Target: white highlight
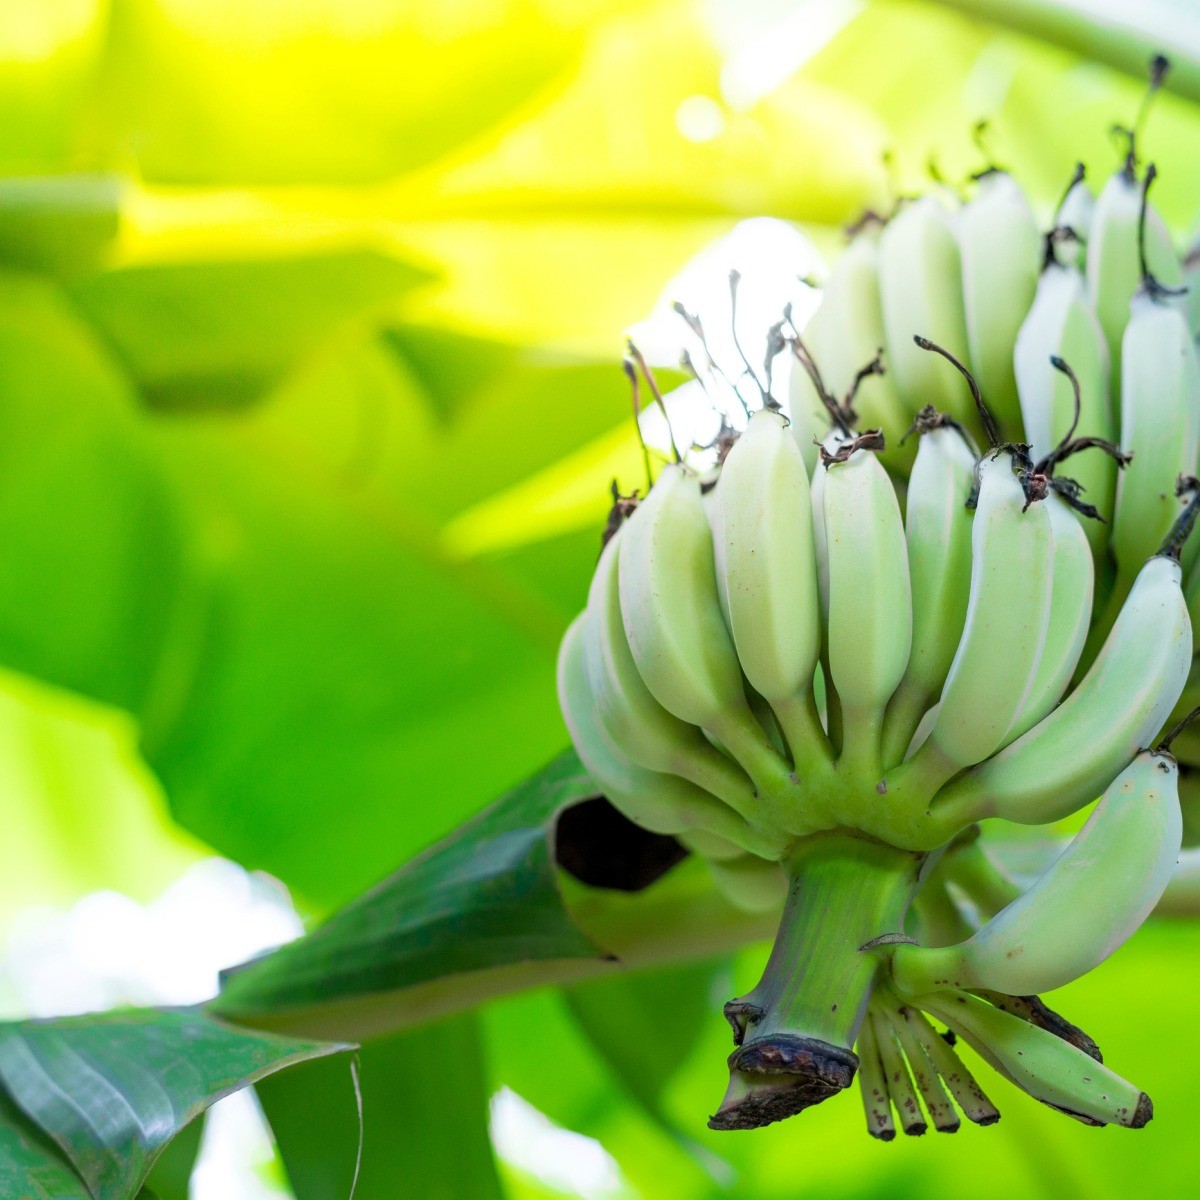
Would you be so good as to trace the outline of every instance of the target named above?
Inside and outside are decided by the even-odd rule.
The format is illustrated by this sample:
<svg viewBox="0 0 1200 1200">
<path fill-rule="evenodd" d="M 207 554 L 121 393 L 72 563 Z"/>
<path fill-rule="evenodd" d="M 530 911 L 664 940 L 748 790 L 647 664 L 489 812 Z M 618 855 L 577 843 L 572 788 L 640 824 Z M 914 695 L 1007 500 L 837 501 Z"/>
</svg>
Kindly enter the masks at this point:
<svg viewBox="0 0 1200 1200">
<path fill-rule="evenodd" d="M 84 897 L 68 910 L 45 908 L 26 910 L 14 923 L 0 958 L 0 1019 L 73 1015 L 125 1005 L 186 1005 L 200 1002 L 216 994 L 219 971 L 300 935 L 303 929 L 284 886 L 264 874 L 252 874 L 223 859 L 208 859 L 189 869 L 156 900 L 145 906 L 115 891 L 99 891 Z M 201 1149 L 190 1186 L 190 1200 L 286 1200 L 292 1193 L 267 1181 L 275 1150 L 253 1093 L 245 1090 L 220 1101 L 208 1111 Z"/>
<path fill-rule="evenodd" d="M 737 299 L 737 339 L 759 381 L 766 384 L 765 358 L 766 334 L 790 302 L 795 324 L 802 329 L 819 302 L 819 292 L 803 280 L 824 273 L 824 262 L 811 241 L 798 228 L 780 220 L 766 217 L 741 221 L 731 232 L 704 248 L 667 284 L 650 315 L 627 332 L 652 364 L 675 365 L 685 350 L 705 383 L 688 382 L 666 396 L 666 407 L 675 441 L 692 465 L 701 468 L 706 460 L 704 453 L 688 452 L 693 445 L 704 446 L 714 438 L 720 426 L 721 413 L 736 429 L 745 424 L 747 406 L 752 411 L 762 405 L 761 393 L 737 349 L 731 322 L 730 271 L 736 269 L 741 275 Z M 665 420 L 644 392 L 643 432 L 648 443 L 664 454 L 670 449 Z M 701 318 L 708 347 L 719 370 L 707 370 L 704 348 L 672 306 L 676 301 Z M 775 359 L 772 395 L 786 403 L 791 355 L 785 351 Z"/>
<path fill-rule="evenodd" d="M 710 97 L 698 94 L 687 97 L 678 104 L 675 116 L 676 125 L 680 133 L 685 139 L 697 143 L 711 141 L 724 132 L 727 124 L 725 113 L 720 104 Z"/>
<path fill-rule="evenodd" d="M 722 93 L 730 106 L 740 110 L 748 109 L 785 83 L 867 7 L 862 0 L 804 0 L 786 5 L 768 4 L 759 6 L 758 21 L 746 12 L 746 0 L 725 0 L 716 7 L 713 22 L 717 39 L 727 57 L 720 76 Z"/>
<path fill-rule="evenodd" d="M 550 1189 L 585 1200 L 616 1200 L 634 1195 L 623 1179 L 617 1161 L 593 1138 L 562 1128 L 510 1089 L 502 1088 L 491 1100 L 491 1140 L 499 1157 L 510 1165 L 532 1176 Z"/>
</svg>

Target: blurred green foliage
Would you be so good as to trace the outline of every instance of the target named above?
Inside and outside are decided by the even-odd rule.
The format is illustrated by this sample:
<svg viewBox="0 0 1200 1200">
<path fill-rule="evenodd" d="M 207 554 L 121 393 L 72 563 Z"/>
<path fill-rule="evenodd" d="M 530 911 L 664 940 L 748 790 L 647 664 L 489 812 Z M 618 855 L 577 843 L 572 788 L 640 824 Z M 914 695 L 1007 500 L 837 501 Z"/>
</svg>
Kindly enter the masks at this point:
<svg viewBox="0 0 1200 1200">
<path fill-rule="evenodd" d="M 984 165 L 971 129 L 990 118 L 989 149 L 1049 205 L 1082 158 L 1098 183 L 1117 161 L 1106 131 L 1137 108 L 1141 84 L 1073 53 L 932 5 L 898 0 L 838 7 L 824 40 L 814 4 L 593 0 L 12 0 L 0 7 L 0 659 L 0 929 L 21 907 L 106 886 L 149 897 L 205 846 L 281 877 L 311 915 L 346 901 L 549 759 L 565 742 L 552 688 L 556 640 L 585 593 L 610 476 L 639 469 L 617 357 L 622 329 L 646 313 L 687 257 L 742 216 L 769 213 L 802 222 L 828 248 L 860 209 L 924 182 L 930 156 L 950 180 Z M 1061 1001 L 1156 1098 L 1159 1116 L 1144 1134 L 1085 1130 L 1013 1097 L 1000 1128 L 889 1146 L 867 1142 L 850 1098 L 753 1137 L 704 1130 L 728 1038 L 716 1002 L 733 991 L 727 963 L 507 1000 L 458 1025 L 461 1057 L 440 1101 L 474 1123 L 480 1178 L 488 1178 L 481 1103 L 505 1083 L 561 1123 L 599 1138 L 643 1196 L 842 1197 L 1171 1194 L 1189 1166 L 1193 1067 L 1187 1043 L 1200 931 L 1158 924 Z M 1200 210 L 1200 117 L 1188 99 L 1163 96 L 1147 143 L 1162 172 L 1156 198 L 1182 238 Z M 373 1121 L 412 1151 L 446 1155 L 445 1125 L 404 1115 L 407 1093 L 365 1083 Z M 803 38 L 788 68 L 731 100 L 731 71 L 770 43 Z M 641 1075 L 630 1059 L 664 1008 L 684 1014 Z M 680 106 L 701 97 L 720 117 L 703 136 L 685 135 Z M 540 1195 L 536 1185 L 505 1169 L 511 1195 Z M 277 1103 L 307 1137 L 282 1079 Z M 398 1069 L 415 1041 L 379 1049 Z"/>
</svg>

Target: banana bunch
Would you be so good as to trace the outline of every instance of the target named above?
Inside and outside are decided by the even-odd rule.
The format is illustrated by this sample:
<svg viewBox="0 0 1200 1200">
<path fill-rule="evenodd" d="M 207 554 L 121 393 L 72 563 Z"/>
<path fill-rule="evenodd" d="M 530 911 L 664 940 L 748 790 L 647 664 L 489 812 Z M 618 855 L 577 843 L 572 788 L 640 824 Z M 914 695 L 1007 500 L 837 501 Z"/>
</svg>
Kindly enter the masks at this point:
<svg viewBox="0 0 1200 1200">
<path fill-rule="evenodd" d="M 728 1090 L 710 1126 L 752 1129 L 797 1113 L 859 1081 L 870 1132 L 879 1137 L 995 1121 L 999 1114 L 954 1052 L 957 1037 L 1028 1094 L 1089 1124 L 1145 1125 L 1151 1101 L 1100 1063 L 1094 1042 L 1036 998 L 1096 967 L 1137 929 L 1168 889 L 1187 826 L 1179 796 L 1199 795 L 1200 735 L 1159 733 L 1200 702 L 1200 667 L 1193 668 L 1193 622 L 1200 619 L 1200 550 L 1190 535 L 1200 508 L 1200 374 L 1189 307 L 1175 290 L 1184 270 L 1148 197 L 1154 168 L 1139 175 L 1132 134 L 1126 163 L 1095 197 L 1079 169 L 1047 229 L 1012 175 L 989 167 L 958 210 L 931 196 L 902 204 L 890 219 L 865 219 L 829 279 L 820 308 L 802 331 L 785 319 L 770 331 L 762 403 L 722 445 L 719 464 L 693 468 L 676 452 L 643 496 L 624 497 L 614 510 L 584 608 L 562 639 L 558 696 L 574 746 L 601 791 L 635 824 L 676 838 L 701 860 L 730 904 L 782 917 L 762 979 L 724 1007 L 734 1038 Z M 1035 826 L 1058 821 L 1099 800 L 1081 831 L 1039 879 L 1023 889 L 998 870 L 978 834 L 984 817 Z M 782 344 L 793 353 L 788 416 L 771 394 L 770 362 Z"/>
</svg>

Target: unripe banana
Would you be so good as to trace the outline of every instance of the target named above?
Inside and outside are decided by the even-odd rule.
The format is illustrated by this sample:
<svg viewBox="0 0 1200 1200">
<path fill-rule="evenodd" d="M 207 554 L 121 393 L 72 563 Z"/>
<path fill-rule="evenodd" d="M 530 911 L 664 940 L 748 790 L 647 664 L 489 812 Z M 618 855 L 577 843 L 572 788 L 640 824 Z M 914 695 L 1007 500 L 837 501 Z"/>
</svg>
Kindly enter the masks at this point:
<svg viewBox="0 0 1200 1200">
<path fill-rule="evenodd" d="M 1186 578 L 1185 597 L 1191 619 L 1192 626 L 1194 631 L 1200 630 L 1200 565 L 1192 567 Z"/>
<path fill-rule="evenodd" d="M 1094 587 L 1094 568 L 1092 554 L 1082 520 L 1052 491 L 1044 501 L 1050 520 L 1053 548 L 1052 591 L 1046 638 L 1029 694 L 1006 737 L 1005 742 L 1014 741 L 1050 713 L 1066 691 L 1078 665 L 1087 637 L 1092 611 Z"/>
<path fill-rule="evenodd" d="M 648 770 L 681 777 L 717 796 L 743 816 L 754 806 L 754 787 L 746 773 L 711 745 L 697 726 L 683 722 L 660 706 L 641 677 L 628 645 L 621 611 L 618 581 L 620 552 L 629 526 L 621 525 L 603 551 L 591 583 L 583 641 L 583 662 L 599 725 L 610 742 L 623 757 Z"/>
<path fill-rule="evenodd" d="M 756 811 L 763 818 L 774 805 L 780 823 L 798 820 L 797 793 L 789 781 L 791 766 L 781 758 L 749 708 L 738 658 L 721 612 L 716 586 L 713 541 L 698 481 L 680 466 L 668 466 L 624 527 L 618 563 L 620 607 L 629 649 L 647 688 L 661 706 L 684 722 L 704 728 L 747 772 L 756 786 Z"/>
<path fill-rule="evenodd" d="M 826 636 L 830 677 L 840 705 L 842 731 L 841 758 L 849 763 L 862 763 L 870 773 L 878 776 L 883 718 L 886 706 L 905 672 L 911 643 L 912 605 L 908 558 L 902 518 L 893 485 L 873 451 L 857 448 L 843 461 L 826 463 L 821 494 L 827 568 Z"/>
<path fill-rule="evenodd" d="M 1124 168 L 1111 176 L 1102 189 L 1095 205 L 1087 248 L 1087 270 L 1088 292 L 1108 342 L 1115 378 L 1121 378 L 1122 338 L 1129 315 L 1129 303 L 1143 282 L 1139 245 L 1139 224 L 1144 192 L 1132 172 Z M 1145 255 L 1148 269 L 1162 284 L 1173 287 L 1180 283 L 1181 269 L 1169 232 L 1154 206 L 1146 202 Z"/>
<path fill-rule="evenodd" d="M 1181 568 L 1172 556 L 1156 555 L 1144 565 L 1097 659 L 1072 693 L 1049 715 L 1006 748 L 945 787 L 934 800 L 933 815 L 968 822 L 992 815 L 1021 823 L 1042 824 L 1062 819 L 1095 797 L 1154 736 L 1170 714 L 1186 682 L 1192 655 L 1192 630 L 1181 587 Z"/>
<path fill-rule="evenodd" d="M 872 221 L 863 227 L 840 255 L 825 286 L 821 305 L 804 330 L 804 343 L 819 368 L 828 392 L 840 402 L 854 389 L 860 372 L 873 360 L 885 344 L 879 277 L 879 224 Z M 882 428 L 887 442 L 886 459 L 889 468 L 906 474 L 913 460 L 913 447 L 900 443 L 916 409 L 903 401 L 891 372 L 863 375 L 854 392 L 853 406 L 860 428 Z M 820 412 L 824 407 L 805 371 L 793 372 L 805 378 L 796 381 L 795 387 L 806 394 L 807 411 Z"/>
<path fill-rule="evenodd" d="M 591 614 L 583 612 L 572 622 L 558 649 L 558 701 L 578 756 L 604 794 L 629 820 L 653 833 L 676 834 L 701 830 L 732 845 L 737 853 L 751 852 L 772 855 L 785 849 L 785 840 L 750 827 L 731 807 L 686 779 L 637 766 L 616 749 L 600 724 L 599 715 L 583 664 L 583 649 Z"/>
<path fill-rule="evenodd" d="M 828 411 L 812 379 L 798 360 L 793 358 L 788 379 L 788 412 L 790 419 L 790 432 L 800 452 L 807 473 L 811 478 L 819 462 L 818 445 L 829 432 L 830 419 Z M 805 330 L 805 337 L 820 311 L 819 308 Z"/>
<path fill-rule="evenodd" d="M 1096 203 L 1095 196 L 1082 173 L 1081 164 L 1076 176 L 1063 199 L 1055 216 L 1055 228 L 1069 231 L 1073 236 L 1061 242 L 1059 251 L 1062 261 L 1082 268 L 1086 267 L 1087 247 Z"/>
<path fill-rule="evenodd" d="M 584 665 L 584 645 L 592 615 L 586 611 L 574 620 L 561 642 L 558 661 L 558 691 L 560 706 L 574 745 L 581 761 L 610 802 L 634 823 L 653 832 L 672 835 L 690 833 L 714 838 L 733 847 L 734 853 L 752 853 L 776 858 L 787 846 L 784 838 L 752 828 L 744 819 L 710 793 L 680 777 L 648 770 L 630 761 L 614 747 L 601 726 Z"/>
<path fill-rule="evenodd" d="M 928 738 L 909 763 L 916 772 L 931 771 L 942 783 L 958 770 L 982 761 L 999 748 L 1030 694 L 1045 638 L 1051 605 L 1054 557 L 1049 515 L 1043 503 L 1028 503 L 1008 451 L 986 454 L 979 466 L 980 486 L 972 528 L 972 559 L 968 608 L 962 635 L 942 691 L 938 716 Z"/>
<path fill-rule="evenodd" d="M 969 365 L 960 251 L 949 214 L 933 198 L 925 197 L 904 205 L 886 226 L 880 238 L 879 273 L 887 361 L 907 410 L 914 412 L 927 403 L 953 416 L 968 428 L 978 432 L 977 414 L 964 399 L 958 381 L 938 366 L 931 356 L 914 345 L 914 335 L 931 338 Z"/>
<path fill-rule="evenodd" d="M 1200 337 L 1200 236 L 1193 238 L 1182 265 L 1183 285 L 1188 288 L 1185 300 L 1185 308 L 1188 315 L 1189 328 L 1194 338 Z"/>
<path fill-rule="evenodd" d="M 975 457 L 959 430 L 945 425 L 923 431 L 908 485 L 905 526 L 912 595 L 912 646 L 905 674 L 890 702 L 885 719 L 882 754 L 885 769 L 902 761 L 923 715 L 939 695 L 955 654 L 967 612 L 970 581 L 972 512 L 966 507 L 974 485 Z"/>
<path fill-rule="evenodd" d="M 887 1016 L 876 1006 L 870 1006 L 865 1023 L 872 1024 L 880 1060 L 887 1083 L 889 1098 L 900 1121 L 901 1128 L 908 1136 L 920 1136 L 926 1132 L 927 1126 L 909 1068 Z"/>
<path fill-rule="evenodd" d="M 815 708 L 813 682 L 821 647 L 821 618 L 817 587 L 809 484 L 802 458 L 781 414 L 764 409 L 753 414 L 744 433 L 729 452 L 713 492 L 711 512 L 718 596 L 741 668 L 750 686 L 769 703 L 781 726 L 796 768 L 805 774 L 815 774 L 833 758 Z"/>
<path fill-rule="evenodd" d="M 1132 300 L 1123 337 L 1121 397 L 1121 446 L 1134 457 L 1118 479 L 1110 542 L 1118 565 L 1117 595 L 1123 595 L 1144 559 L 1155 551 L 1177 515 L 1174 487 L 1178 475 L 1195 473 L 1200 434 L 1200 368 L 1183 313 L 1175 306 L 1143 290 Z"/>
<path fill-rule="evenodd" d="M 868 1134 L 882 1141 L 893 1141 L 896 1132 L 892 1108 L 888 1077 L 882 1061 L 874 1022 L 868 1012 L 860 1028 L 856 1047 L 859 1060 L 858 1076 L 862 1101 L 867 1121 Z"/>
<path fill-rule="evenodd" d="M 943 947 L 896 946 L 891 963 L 896 986 L 909 995 L 948 988 L 987 989 L 1018 996 L 1033 995 L 1061 987 L 1092 970 L 1124 943 L 1149 916 L 1169 882 L 1180 852 L 1182 828 L 1177 787 L 1178 769 L 1174 756 L 1164 751 L 1141 751 L 1105 792 L 1085 824 L 1054 864 L 1021 896 L 1001 910 L 966 941 Z"/>
<path fill-rule="evenodd" d="M 916 1024 L 906 1006 L 880 1004 L 875 1010 L 879 1015 L 876 1021 L 888 1023 L 912 1072 L 912 1076 L 933 1126 L 940 1132 L 957 1132 L 961 1123 L 948 1095 L 939 1074 L 916 1031 Z"/>
<path fill-rule="evenodd" d="M 941 991 L 914 998 L 915 1004 L 943 1021 L 957 1034 L 965 1039 L 993 1068 L 1035 1098 L 1088 1124 L 1116 1124 L 1131 1128 L 1142 1128 L 1151 1118 L 1154 1110 L 1149 1097 L 1088 1054 L 1056 1035 L 966 993 Z"/>
<path fill-rule="evenodd" d="M 992 412 L 1008 436 L 1020 440 L 1022 425 L 1011 349 L 1034 298 L 1041 261 L 1041 239 L 1032 209 L 1019 184 L 1006 172 L 994 169 L 981 176 L 975 196 L 963 209 L 956 224 L 961 257 L 967 339 L 972 370 Z"/>
<path fill-rule="evenodd" d="M 897 1010 L 898 1016 L 908 1028 L 910 1037 L 923 1049 L 933 1070 L 942 1080 L 965 1116 L 973 1122 L 982 1125 L 995 1124 L 1001 1115 L 947 1041 L 937 1033 L 922 1012 L 913 1005 L 903 1004 Z"/>
<path fill-rule="evenodd" d="M 1042 459 L 1059 443 L 1075 423 L 1075 394 L 1069 378 L 1052 366 L 1054 356 L 1071 366 L 1080 387 L 1079 432 L 1107 440 L 1115 440 L 1116 430 L 1110 395 L 1109 353 L 1102 328 L 1087 302 L 1083 277 L 1076 267 L 1050 262 L 1042 272 L 1033 305 L 1017 336 L 1012 354 L 1025 431 L 1034 461 Z M 1072 460 L 1072 474 L 1084 489 L 1084 499 L 1096 508 L 1104 522 L 1111 518 L 1117 470 L 1115 463 L 1107 456 L 1098 454 Z M 1103 522 L 1091 522 L 1085 532 L 1097 558 L 1103 551 L 1108 537 Z"/>
<path fill-rule="evenodd" d="M 789 883 L 786 873 L 779 864 L 747 853 L 733 858 L 707 861 L 707 866 L 717 888 L 734 906 L 746 912 L 759 913 L 781 910 L 788 893 Z"/>
</svg>

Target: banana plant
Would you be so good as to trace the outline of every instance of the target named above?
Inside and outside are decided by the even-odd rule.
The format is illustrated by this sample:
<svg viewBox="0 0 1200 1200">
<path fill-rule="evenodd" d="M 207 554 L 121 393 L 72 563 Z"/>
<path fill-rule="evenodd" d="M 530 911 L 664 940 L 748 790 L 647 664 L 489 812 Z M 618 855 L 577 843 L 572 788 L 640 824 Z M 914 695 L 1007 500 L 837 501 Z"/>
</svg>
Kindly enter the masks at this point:
<svg viewBox="0 0 1200 1200">
<path fill-rule="evenodd" d="M 522 16 L 490 39 L 507 51 L 482 73 L 460 42 L 430 75 L 427 101 L 381 105 L 370 80 L 393 80 L 397 34 L 386 35 L 368 70 L 229 40 L 207 75 L 203 23 L 174 30 L 150 0 L 131 0 L 92 22 L 55 65 L 85 100 L 35 155 L 22 118 L 0 133 L 6 165 L 137 164 L 137 175 L 0 180 L 0 374 L 8 464 L 0 491 L 9 566 L 0 613 L 3 664 L 129 713 L 177 820 L 229 853 L 286 877 L 313 911 L 336 911 L 306 938 L 230 973 L 206 1012 L 143 1012 L 0 1028 L 0 1192 L 106 1197 L 173 1195 L 160 1169 L 218 1095 L 256 1085 L 300 1198 L 353 1189 L 357 1125 L 347 1043 L 362 1041 L 366 1195 L 446 1185 L 381 1167 L 378 1113 L 404 1091 L 407 1142 L 436 1146 L 482 1197 L 502 1190 L 487 1148 L 479 1004 L 553 985 L 596 1046 L 612 1048 L 614 984 L 636 990 L 656 968 L 707 962 L 776 935 L 759 984 L 748 974 L 724 1011 L 735 1043 L 715 1130 L 761 1126 L 860 1084 L 869 1131 L 881 1139 L 999 1117 L 955 1038 L 1020 1089 L 1087 1124 L 1145 1125 L 1150 1099 L 1101 1063 L 1095 1043 L 1036 996 L 1087 974 L 1155 911 L 1196 912 L 1193 798 L 1200 747 L 1182 720 L 1200 697 L 1191 668 L 1200 586 L 1196 538 L 1195 306 L 1171 291 L 1197 272 L 1146 195 L 1154 175 L 1130 144 L 1099 193 L 1055 159 L 1056 210 L 1041 179 L 990 167 L 964 184 L 965 205 L 944 186 L 892 208 L 875 155 L 874 71 L 836 72 L 858 21 L 782 97 L 734 112 L 710 144 L 680 137 L 684 108 L 717 88 L 715 55 L 671 14 L 604 11 L 604 33 L 561 11 L 539 43 Z M 837 261 L 814 320 L 774 331 L 797 362 L 786 399 L 767 386 L 718 467 L 689 453 L 661 468 L 647 495 L 622 501 L 593 574 L 602 486 L 564 516 L 525 476 L 597 472 L 612 438 L 636 462 L 615 365 L 592 354 L 720 219 L 768 209 L 821 224 L 847 221 L 873 207 Z M 1166 0 L 1105 29 L 1085 0 L 1039 4 L 948 3 L 1140 75 L 1152 51 L 1172 56 L 1163 87 L 1194 100 L 1199 57 Z M 684 1022 L 675 998 L 619 1010 L 644 1034 L 632 1064 L 607 1063 L 663 1127 L 652 1060 Z M 1084 829 L 1036 876 L 1002 870 L 994 825 L 1050 825 L 1100 798 Z M 334 136 L 265 144 L 254 88 L 291 96 L 297 70 L 320 72 L 307 101 Z M 627 123 L 648 156 L 609 143 L 611 80 L 632 43 L 644 49 L 654 99 Z M 563 742 L 560 709 L 575 749 L 365 896 L 344 900 Z M 583 320 L 548 286 L 526 287 L 530 258 L 601 261 Z M 495 562 L 452 535 L 506 494 L 523 521 Z M 941 110 L 991 32 L 921 14 L 964 53 L 942 55 Z M 530 333 L 590 351 L 567 362 L 498 341 Z M 453 1136 L 418 1087 L 436 1062 Z M 654 224 L 652 244 L 610 228 L 597 212 Z M 561 578 L 530 545 L 566 531 Z M 568 612 L 584 608 L 558 648 L 558 706 L 549 671 Z M 831 109 L 828 74 L 857 76 Z M 353 1152 L 330 1167 L 333 1126 Z M 540 439 L 512 435 L 534 410 Z M 826 189 L 809 165 L 837 161 Z M 488 224 L 482 243 L 446 234 Z M 688 1123 L 709 1111 L 688 1091 Z M 470 690 L 469 712 L 442 702 Z"/>
</svg>

